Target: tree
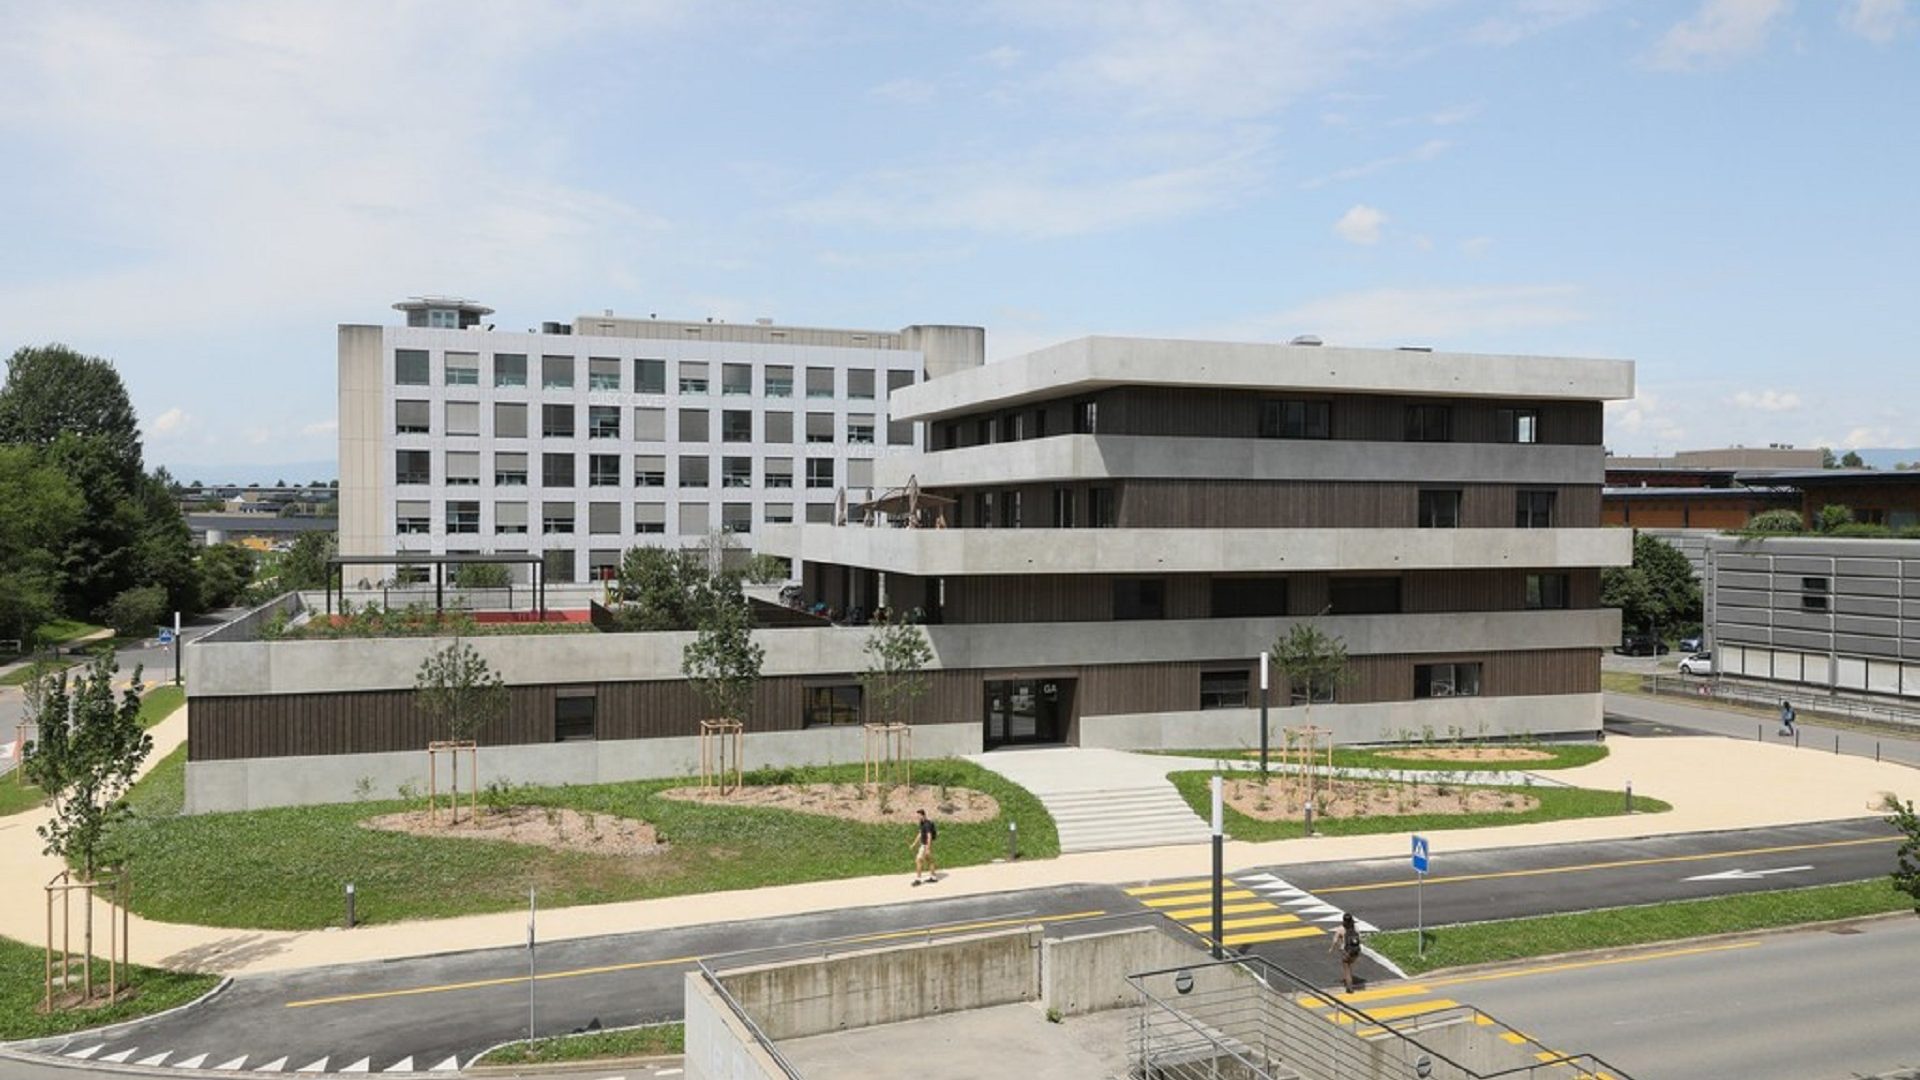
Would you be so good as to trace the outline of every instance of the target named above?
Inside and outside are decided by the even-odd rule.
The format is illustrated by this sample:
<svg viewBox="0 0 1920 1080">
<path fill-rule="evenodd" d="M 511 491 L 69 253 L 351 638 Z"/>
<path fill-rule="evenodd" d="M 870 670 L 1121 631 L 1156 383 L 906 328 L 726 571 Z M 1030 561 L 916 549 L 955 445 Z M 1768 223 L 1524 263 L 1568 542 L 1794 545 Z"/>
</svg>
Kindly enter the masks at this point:
<svg viewBox="0 0 1920 1080">
<path fill-rule="evenodd" d="M 698 635 L 683 648 L 682 670 L 718 718 L 747 721 L 764 658 L 764 648 L 752 639 L 753 620 L 750 604 L 733 577 L 711 579 L 699 589 L 694 617 Z"/>
<path fill-rule="evenodd" d="M 1853 523 L 1855 518 L 1849 506 L 1841 504 L 1827 504 L 1820 507 L 1814 521 L 1816 531 L 1824 534 L 1833 533 Z"/>
<path fill-rule="evenodd" d="M 1790 534 L 1804 532 L 1804 522 L 1799 512 L 1787 509 L 1775 509 L 1765 511 L 1752 515 L 1743 531 L 1750 534 Z"/>
<path fill-rule="evenodd" d="M 258 559 L 253 551 L 235 544 L 214 544 L 200 551 L 196 564 L 201 602 L 209 608 L 218 608 L 231 605 L 239 601 L 251 583 Z"/>
<path fill-rule="evenodd" d="M 928 688 L 930 680 L 924 669 L 934 654 L 924 631 L 919 625 L 902 620 L 873 626 L 864 647 L 869 667 L 859 675 L 865 701 L 874 720 L 887 723 L 906 722 L 915 702 Z"/>
<path fill-rule="evenodd" d="M 662 631 L 694 629 L 699 596 L 708 581 L 696 559 L 686 552 L 648 546 L 636 546 L 623 554 L 620 572 L 620 606 L 616 619 L 621 629 L 631 631 Z"/>
<path fill-rule="evenodd" d="M 23 446 L 0 446 L 0 637 L 30 642 L 36 627 L 58 615 L 63 581 L 62 554 L 81 519 L 82 497 L 72 483 L 60 470 L 44 463 L 35 447 Z"/>
<path fill-rule="evenodd" d="M 103 610 L 104 619 L 119 637 L 142 638 L 151 634 L 160 626 L 169 610 L 166 591 L 158 586 L 140 586 L 120 592 Z"/>
<path fill-rule="evenodd" d="M 1866 467 L 1866 463 L 1857 451 L 1849 450 L 1839 460 L 1839 467 L 1855 469 Z"/>
<path fill-rule="evenodd" d="M 136 669 L 133 682 L 116 703 L 112 683 L 118 667 L 110 653 L 102 653 L 71 686 L 64 671 L 49 678 L 29 696 L 29 716 L 37 735 L 21 766 L 26 778 L 42 790 L 53 805 L 53 818 L 38 828 L 47 853 L 81 869 L 84 881 L 91 882 L 103 862 L 111 828 L 131 815 L 126 796 L 140 765 L 152 750 L 152 740 L 140 723 L 140 669 Z M 92 903 L 86 905 L 83 947 L 90 963 L 93 954 Z"/>
<path fill-rule="evenodd" d="M 336 537 L 332 532 L 315 531 L 300 534 L 279 562 L 277 587 L 282 591 L 325 589 L 328 583 L 327 561 L 334 556 L 336 549 Z"/>
<path fill-rule="evenodd" d="M 507 715 L 511 697 L 503 681 L 475 648 L 456 637 L 443 648 L 428 654 L 416 675 L 416 705 L 445 732 L 450 741 L 470 743 L 481 729 Z M 457 821 L 458 753 L 453 756 L 452 790 Z M 477 792 L 477 775 L 472 782 Z"/>
<path fill-rule="evenodd" d="M 1826 447 L 1821 447 L 1822 459 L 1822 469 L 1833 469 L 1838 467 L 1838 461 L 1832 450 Z"/>
<path fill-rule="evenodd" d="M 164 590 L 168 610 L 191 612 L 201 610 L 200 579 L 195 567 L 195 550 L 186 520 L 171 492 L 172 479 L 164 468 L 138 478 L 132 495 L 138 511 L 134 540 L 135 548 L 132 568 L 133 580 L 142 585 L 158 586 Z"/>
<path fill-rule="evenodd" d="M 1896 869 L 1890 874 L 1895 888 L 1913 898 L 1915 913 L 1920 916 L 1920 819 L 1911 800 L 1902 801 L 1889 792 L 1885 797 L 1883 807 L 1888 813 L 1887 822 L 1904 833 L 1904 839 L 1896 854 Z"/>
<path fill-rule="evenodd" d="M 1296 622 L 1286 635 L 1277 639 L 1271 648 L 1272 662 L 1288 690 L 1290 703 L 1296 698 L 1309 707 L 1324 692 L 1328 696 L 1348 679 L 1348 658 L 1343 639 L 1325 633 L 1310 622 Z"/>
<path fill-rule="evenodd" d="M 1635 535 L 1633 561 L 1629 568 L 1612 567 L 1604 569 L 1601 576 L 1601 605 L 1621 609 L 1624 626 L 1653 629 L 1697 624 L 1702 616 L 1702 598 L 1699 584 L 1685 555 L 1668 543 L 1645 533 Z"/>
<path fill-rule="evenodd" d="M 0 442 L 47 447 L 67 433 L 98 440 L 120 479 L 128 486 L 143 470 L 141 445 L 135 413 L 123 383 L 109 360 L 84 355 L 64 345 L 52 344 L 42 347 L 22 347 L 9 359 L 6 383 L 0 387 Z"/>
<path fill-rule="evenodd" d="M 495 563 L 474 563 L 459 565 L 455 570 L 453 582 L 457 587 L 473 589 L 488 588 L 505 588 L 511 583 L 511 575 L 506 565 Z"/>
</svg>

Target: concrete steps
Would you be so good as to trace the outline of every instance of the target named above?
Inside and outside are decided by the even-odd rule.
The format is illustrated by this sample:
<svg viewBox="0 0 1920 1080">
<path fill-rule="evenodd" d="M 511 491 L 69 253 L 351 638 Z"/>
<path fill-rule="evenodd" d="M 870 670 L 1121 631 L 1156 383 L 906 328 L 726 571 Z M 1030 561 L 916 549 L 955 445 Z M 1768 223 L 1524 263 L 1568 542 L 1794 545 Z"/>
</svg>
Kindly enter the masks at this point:
<svg viewBox="0 0 1920 1080">
<path fill-rule="evenodd" d="M 1063 853 L 1208 842 L 1211 836 L 1208 824 L 1196 815 L 1169 782 L 1162 781 L 1156 785 L 1081 791 L 1036 793 L 1054 819 Z"/>
</svg>

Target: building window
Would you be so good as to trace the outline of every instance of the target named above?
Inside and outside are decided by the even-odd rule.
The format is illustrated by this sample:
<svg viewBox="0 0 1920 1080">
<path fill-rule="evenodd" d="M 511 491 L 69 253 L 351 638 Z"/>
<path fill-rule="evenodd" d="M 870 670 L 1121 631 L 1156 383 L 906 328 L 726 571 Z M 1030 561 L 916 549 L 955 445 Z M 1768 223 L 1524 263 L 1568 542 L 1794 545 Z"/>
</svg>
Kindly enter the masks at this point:
<svg viewBox="0 0 1920 1080">
<path fill-rule="evenodd" d="M 1533 444 L 1539 442 L 1539 410 L 1532 408 L 1501 408 L 1496 411 L 1496 440 L 1505 443 Z"/>
<path fill-rule="evenodd" d="M 1330 403 L 1323 401 L 1299 400 L 1266 400 L 1261 403 L 1260 437 L 1267 438 L 1308 439 L 1326 439 L 1330 437 Z"/>
<path fill-rule="evenodd" d="M 525 486 L 528 481 L 527 456 L 524 452 L 495 452 L 494 457 L 494 482 L 496 486 Z"/>
<path fill-rule="evenodd" d="M 1401 609 L 1401 582 L 1398 577 L 1380 576 L 1376 577 L 1335 577 L 1329 581 L 1329 613 L 1335 615 L 1362 615 L 1399 613 Z"/>
<path fill-rule="evenodd" d="M 1158 578 L 1122 578 L 1112 581 L 1114 620 L 1155 620 L 1164 618 L 1164 603 L 1165 581 Z"/>
<path fill-rule="evenodd" d="M 442 309 L 428 309 L 426 312 L 427 320 L 425 325 L 431 328 L 438 328 L 455 329 L 459 328 L 459 314 L 456 310 Z"/>
<path fill-rule="evenodd" d="M 617 578 L 621 559 L 621 552 L 616 549 L 590 549 L 588 561 L 589 580 L 600 582 L 610 581 Z"/>
<path fill-rule="evenodd" d="M 569 502 L 544 502 L 543 507 L 543 534 L 554 535 L 566 535 L 575 533 L 575 506 Z"/>
<path fill-rule="evenodd" d="M 1459 528 L 1462 494 L 1459 490 L 1420 490 L 1418 494 L 1418 510 L 1417 525 L 1421 528 Z"/>
<path fill-rule="evenodd" d="M 847 419 L 847 430 L 846 441 L 850 444 L 873 444 L 875 437 L 875 417 L 870 414 L 850 414 Z"/>
<path fill-rule="evenodd" d="M 1075 493 L 1071 488 L 1055 488 L 1052 494 L 1053 512 L 1053 520 L 1055 528 L 1072 528 L 1076 526 L 1075 515 L 1076 502 Z"/>
<path fill-rule="evenodd" d="M 543 485 L 549 487 L 573 487 L 575 482 L 575 455 L 568 453 L 544 453 L 543 458 Z"/>
<path fill-rule="evenodd" d="M 493 385 L 497 388 L 523 388 L 527 386 L 527 358 L 525 354 L 494 354 L 493 359 Z"/>
<path fill-rule="evenodd" d="M 850 369 L 846 372 L 847 382 L 847 395 L 848 399 L 871 400 L 875 398 L 876 377 L 874 370 L 864 369 Z"/>
<path fill-rule="evenodd" d="M 562 356 L 544 356 L 542 366 L 542 389 L 571 389 L 574 385 L 574 358 Z"/>
<path fill-rule="evenodd" d="M 543 404 L 542 409 L 542 435 L 547 438 L 566 438 L 574 436 L 574 406 L 567 404 Z"/>
<path fill-rule="evenodd" d="M 805 522 L 811 524 L 832 524 L 834 520 L 833 505 L 829 503 L 807 503 L 805 510 Z"/>
<path fill-rule="evenodd" d="M 396 485 L 423 485 L 431 483 L 431 452 L 427 450 L 397 450 L 396 455 Z"/>
<path fill-rule="evenodd" d="M 1415 665 L 1415 698 L 1435 698 L 1469 696 L 1477 696 L 1480 691 L 1481 664 L 1477 662 L 1458 662 Z"/>
<path fill-rule="evenodd" d="M 788 365 L 770 365 L 765 370 L 763 376 L 763 395 L 769 398 L 791 398 L 793 394 L 793 368 Z"/>
<path fill-rule="evenodd" d="M 874 485 L 874 459 L 855 458 L 847 460 L 846 485 L 851 488 L 871 489 Z"/>
<path fill-rule="evenodd" d="M 706 537 L 709 531 L 709 506 L 704 503 L 682 503 L 679 508 L 678 532 L 681 537 Z"/>
<path fill-rule="evenodd" d="M 588 366 L 588 391 L 619 391 L 621 387 L 621 362 L 616 358 L 591 357 Z"/>
<path fill-rule="evenodd" d="M 425 501 L 398 501 L 396 505 L 396 533 L 400 535 L 425 535 L 431 533 L 431 519 L 430 504 Z"/>
<path fill-rule="evenodd" d="M 555 697 L 555 741 L 586 741 L 595 739 L 596 701 L 595 692 L 590 689 L 575 690 L 557 690 Z"/>
<path fill-rule="evenodd" d="M 527 434 L 527 404 L 520 402 L 496 402 L 494 406 L 494 426 L 493 433 L 496 438 L 525 438 Z"/>
<path fill-rule="evenodd" d="M 975 495 L 974 512 L 974 527 L 987 528 L 994 527 L 994 497 L 992 492 L 980 492 Z"/>
<path fill-rule="evenodd" d="M 731 456 L 722 458 L 722 486 L 726 488 L 748 488 L 752 486 L 752 459 L 748 457 L 738 457 Z"/>
<path fill-rule="evenodd" d="M 479 455 L 477 451 L 447 451 L 445 455 L 444 474 L 445 483 L 449 486 L 478 486 L 480 482 L 479 465 Z"/>
<path fill-rule="evenodd" d="M 683 443 L 709 441 L 708 411 L 704 409 L 680 409 L 679 414 L 679 441 Z"/>
<path fill-rule="evenodd" d="M 455 501 L 446 503 L 447 534 L 475 534 L 479 532 L 480 518 L 479 501 Z"/>
<path fill-rule="evenodd" d="M 423 400 L 396 400 L 395 429 L 396 434 L 430 434 L 430 403 Z"/>
<path fill-rule="evenodd" d="M 618 406 L 595 406 L 589 406 L 589 439 L 616 439 L 620 437 L 620 428 L 621 410 Z"/>
<path fill-rule="evenodd" d="M 703 361 L 681 361 L 678 366 L 678 390 L 681 395 L 703 395 L 709 393 L 708 364 Z"/>
<path fill-rule="evenodd" d="M 1295 680 L 1288 685 L 1288 701 L 1291 706 L 1300 706 L 1310 704 L 1333 704 L 1336 698 L 1336 687 L 1332 682 L 1310 685 L 1303 681 Z"/>
<path fill-rule="evenodd" d="M 527 504 L 523 502 L 495 502 L 494 507 L 494 525 L 496 534 L 511 535 L 524 535 L 528 533 L 528 523 Z"/>
<path fill-rule="evenodd" d="M 803 726 L 808 727 L 854 725 L 862 722 L 862 687 L 857 684 L 837 684 L 806 687 Z"/>
<path fill-rule="evenodd" d="M 709 458 L 703 456 L 679 456 L 678 461 L 679 476 L 677 485 L 681 488 L 707 488 L 709 484 Z"/>
<path fill-rule="evenodd" d="M 1569 605 L 1569 575 L 1564 573 L 1530 574 L 1525 576 L 1525 608 L 1530 609 L 1566 609 Z"/>
<path fill-rule="evenodd" d="M 897 446 L 915 446 L 914 422 L 906 420 L 889 420 L 886 425 L 886 437 L 888 445 Z"/>
<path fill-rule="evenodd" d="M 666 508 L 665 504 L 647 503 L 639 503 L 634 505 L 634 531 L 638 534 L 665 534 Z"/>
<path fill-rule="evenodd" d="M 1534 491 L 1524 490 L 1517 493 L 1516 528 L 1552 528 L 1556 494 L 1552 491 Z"/>
<path fill-rule="evenodd" d="M 1451 439 L 1450 423 L 1451 413 L 1450 407 L 1443 405 L 1422 404 L 1407 406 L 1405 437 L 1406 441 L 1426 442 L 1445 442 Z"/>
<path fill-rule="evenodd" d="M 647 442 L 664 442 L 666 438 L 666 412 L 663 408 L 643 407 L 634 409 L 635 428 L 634 433 L 634 441 Z"/>
<path fill-rule="evenodd" d="M 807 458 L 806 463 L 806 486 L 813 489 L 834 488 L 835 462 L 830 458 Z"/>
<path fill-rule="evenodd" d="M 1239 708 L 1246 708 L 1249 704 L 1249 673 L 1245 670 L 1202 672 L 1200 678 L 1200 710 Z"/>
<path fill-rule="evenodd" d="M 722 441 L 729 443 L 743 443 L 752 441 L 752 412 L 745 410 L 724 410 L 722 414 Z"/>
<path fill-rule="evenodd" d="M 1092 399 L 1083 399 L 1072 404 L 1073 430 L 1074 434 L 1097 434 L 1097 402 Z"/>
<path fill-rule="evenodd" d="M 1002 492 L 1000 499 L 1001 526 L 1007 528 L 1023 528 L 1023 503 L 1022 492 L 1015 490 Z"/>
<path fill-rule="evenodd" d="M 763 486 L 770 489 L 777 488 L 790 489 L 793 485 L 793 460 L 789 458 L 767 458 L 764 462 L 764 471 Z"/>
<path fill-rule="evenodd" d="M 1096 487 L 1089 490 L 1089 526 L 1095 528 L 1111 528 L 1117 526 L 1117 501 L 1115 489 L 1108 487 Z"/>
<path fill-rule="evenodd" d="M 588 505 L 588 531 L 590 535 L 618 535 L 621 531 L 620 504 L 611 502 L 595 502 Z"/>
<path fill-rule="evenodd" d="M 805 429 L 805 441 L 809 444 L 832 444 L 834 440 L 834 418 L 832 413 L 811 412 L 806 414 Z"/>
<path fill-rule="evenodd" d="M 666 474 L 666 455 L 636 455 L 634 461 L 634 483 L 636 487 L 664 487 Z"/>
<path fill-rule="evenodd" d="M 1830 579 L 1826 577 L 1802 577 L 1801 582 L 1802 591 L 1801 606 L 1803 610 L 1814 611 L 1830 611 Z"/>
<path fill-rule="evenodd" d="M 793 522 L 793 507 L 791 503 L 766 503 L 763 508 L 763 520 L 770 524 L 784 524 Z"/>
<path fill-rule="evenodd" d="M 448 386 L 477 386 L 479 382 L 479 358 L 477 353 L 457 353 L 449 352 L 444 355 L 444 384 Z"/>
<path fill-rule="evenodd" d="M 395 350 L 395 384 L 403 386 L 431 386 L 428 352 L 424 350 Z"/>
<path fill-rule="evenodd" d="M 542 555 L 544 580 L 549 583 L 568 583 L 574 580 L 574 552 L 570 549 L 547 549 Z"/>
<path fill-rule="evenodd" d="M 1023 441 L 1030 437 L 1027 433 L 1027 415 L 1023 413 L 1016 413 L 1005 418 L 1004 422 L 1007 426 L 1008 440 L 1014 442 Z"/>
<path fill-rule="evenodd" d="M 791 444 L 794 440 L 794 415 L 789 411 L 767 411 L 762 415 L 763 437 L 765 443 L 772 444 Z"/>
<path fill-rule="evenodd" d="M 742 534 L 752 531 L 752 505 L 748 503 L 725 503 L 722 505 L 721 528 L 722 532 L 733 534 Z"/>
<path fill-rule="evenodd" d="M 738 363 L 726 363 L 721 366 L 722 396 L 750 396 L 752 392 L 752 369 L 750 365 Z"/>
<path fill-rule="evenodd" d="M 447 401 L 445 405 L 445 434 L 449 436 L 476 436 L 480 435 L 479 410 L 479 403 L 470 401 Z"/>
<path fill-rule="evenodd" d="M 1047 434 L 1047 414 L 1045 409 L 1036 409 L 1030 416 L 1030 438 L 1044 438 Z"/>
<path fill-rule="evenodd" d="M 1233 577 L 1215 576 L 1210 581 L 1212 618 L 1284 617 L 1288 612 L 1288 581 L 1282 577 Z"/>
<path fill-rule="evenodd" d="M 616 454 L 591 454 L 589 458 L 589 487 L 618 487 L 621 483 L 621 456 Z"/>
<path fill-rule="evenodd" d="M 811 398 L 831 398 L 835 396 L 835 374 L 833 368 L 819 367 L 808 367 L 805 372 L 806 386 L 806 397 Z"/>
<path fill-rule="evenodd" d="M 665 394 L 665 376 L 666 362 L 662 359 L 643 358 L 635 360 L 635 392 L 646 394 Z"/>
</svg>

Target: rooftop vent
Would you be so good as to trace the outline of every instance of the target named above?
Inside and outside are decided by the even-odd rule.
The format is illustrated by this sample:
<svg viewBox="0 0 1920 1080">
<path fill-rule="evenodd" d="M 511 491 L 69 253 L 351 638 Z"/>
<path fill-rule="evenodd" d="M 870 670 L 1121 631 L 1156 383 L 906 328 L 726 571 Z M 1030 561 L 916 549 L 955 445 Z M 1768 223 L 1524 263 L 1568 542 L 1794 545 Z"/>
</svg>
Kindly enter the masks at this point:
<svg viewBox="0 0 1920 1080">
<path fill-rule="evenodd" d="M 1407 351 L 1414 352 L 1431 353 L 1434 349 L 1430 346 L 1400 346 L 1397 351 Z"/>
<path fill-rule="evenodd" d="M 1303 334 L 1293 337 L 1289 342 L 1290 345 L 1299 346 L 1319 346 L 1323 345 L 1323 339 L 1317 335 L 1309 334 Z"/>
<path fill-rule="evenodd" d="M 774 320 L 769 317 L 759 317 L 755 319 L 756 324 L 764 327 L 774 325 Z"/>
</svg>

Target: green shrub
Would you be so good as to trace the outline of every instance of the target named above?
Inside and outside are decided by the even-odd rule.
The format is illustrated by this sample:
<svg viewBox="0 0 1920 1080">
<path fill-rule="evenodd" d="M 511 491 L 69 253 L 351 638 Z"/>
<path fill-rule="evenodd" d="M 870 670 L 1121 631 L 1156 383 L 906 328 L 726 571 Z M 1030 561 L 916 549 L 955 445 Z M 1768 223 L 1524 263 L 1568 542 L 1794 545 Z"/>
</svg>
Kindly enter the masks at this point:
<svg viewBox="0 0 1920 1080">
<path fill-rule="evenodd" d="M 120 637 L 143 638 L 155 633 L 167 611 L 167 592 L 158 584 L 127 589 L 115 596 L 102 611 L 102 618 Z"/>
</svg>

